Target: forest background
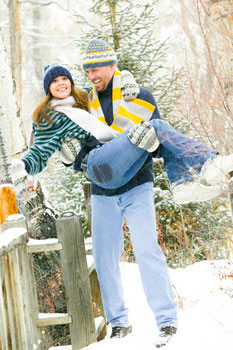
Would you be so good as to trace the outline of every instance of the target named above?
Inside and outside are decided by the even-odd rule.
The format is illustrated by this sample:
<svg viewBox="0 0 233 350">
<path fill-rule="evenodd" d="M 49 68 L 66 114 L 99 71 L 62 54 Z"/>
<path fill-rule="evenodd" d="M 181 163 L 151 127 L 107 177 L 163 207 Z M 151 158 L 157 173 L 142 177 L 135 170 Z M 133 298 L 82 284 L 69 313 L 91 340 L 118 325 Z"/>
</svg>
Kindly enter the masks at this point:
<svg viewBox="0 0 233 350">
<path fill-rule="evenodd" d="M 1 80 L 4 74 L 5 56 L 9 62 L 15 86 L 1 86 L 1 115 L 9 120 L 10 127 L 8 137 L 11 144 L 11 155 L 19 157 L 26 151 L 30 136 L 32 111 L 44 96 L 42 82 L 44 65 L 57 62 L 67 66 L 72 72 L 77 86 L 88 85 L 81 67 L 81 53 L 87 42 L 94 37 L 100 37 L 108 41 L 115 49 L 118 55 L 120 69 L 128 69 L 133 73 L 138 83 L 151 90 L 158 104 L 162 117 L 180 130 L 214 148 L 224 154 L 229 154 L 233 148 L 233 117 L 232 110 L 233 84 L 232 80 L 233 62 L 232 51 L 233 29 L 233 8 L 231 0 L 155 0 L 148 1 L 94 0 L 81 1 L 77 0 L 37 1 L 31 0 L 0 0 Z M 193 203 L 181 206 L 174 203 L 168 182 L 160 160 L 155 163 L 156 177 L 154 193 L 159 241 L 171 267 L 184 266 L 205 259 L 230 258 L 232 253 L 232 227 L 231 206 L 232 195 L 224 194 L 218 199 L 204 203 Z M 86 235 L 89 235 L 83 190 L 81 184 L 85 180 L 83 176 L 63 167 L 58 161 L 56 154 L 40 177 L 42 185 L 53 208 L 58 212 L 72 209 L 82 215 Z M 125 251 L 122 259 L 129 261 L 135 261 L 126 224 L 125 229 Z M 12 94 L 15 98 L 16 104 L 8 103 Z"/>
</svg>

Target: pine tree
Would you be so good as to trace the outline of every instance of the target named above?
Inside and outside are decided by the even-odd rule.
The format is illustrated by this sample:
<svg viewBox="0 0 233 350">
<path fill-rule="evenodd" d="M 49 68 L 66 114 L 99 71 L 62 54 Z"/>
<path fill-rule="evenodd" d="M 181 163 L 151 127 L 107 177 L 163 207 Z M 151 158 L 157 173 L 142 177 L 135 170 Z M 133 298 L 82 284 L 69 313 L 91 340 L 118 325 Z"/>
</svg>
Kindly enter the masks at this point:
<svg viewBox="0 0 233 350">
<path fill-rule="evenodd" d="M 86 19 L 77 14 L 77 21 L 80 25 L 80 29 L 79 38 L 75 37 L 75 41 L 80 49 L 80 56 L 84 51 L 86 46 L 89 41 L 94 38 L 102 39 L 108 42 L 114 49 L 118 58 L 118 65 L 119 70 L 129 70 L 134 76 L 139 85 L 143 86 L 152 92 L 155 98 L 162 116 L 167 119 L 172 110 L 173 104 L 180 92 L 177 83 L 178 73 L 174 71 L 169 72 L 163 64 L 166 56 L 166 43 L 156 40 L 156 34 L 153 29 L 156 18 L 155 11 L 158 0 L 153 0 L 149 1 L 145 4 L 136 3 L 130 0 L 94 0 L 90 12 L 94 14 L 98 20 L 99 25 L 93 24 Z M 77 71 L 76 78 L 80 86 L 87 84 L 82 68 L 79 64 L 74 67 Z"/>
</svg>

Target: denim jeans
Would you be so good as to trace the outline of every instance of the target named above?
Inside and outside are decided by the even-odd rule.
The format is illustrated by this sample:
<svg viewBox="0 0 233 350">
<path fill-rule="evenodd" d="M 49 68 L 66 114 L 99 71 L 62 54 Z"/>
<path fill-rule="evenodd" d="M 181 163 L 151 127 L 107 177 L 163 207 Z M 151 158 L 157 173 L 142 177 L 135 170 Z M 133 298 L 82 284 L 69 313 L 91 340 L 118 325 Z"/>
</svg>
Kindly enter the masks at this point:
<svg viewBox="0 0 233 350">
<path fill-rule="evenodd" d="M 176 326 L 177 318 L 177 308 L 174 299 L 169 276 L 165 259 L 157 241 L 156 222 L 153 195 L 153 183 L 148 182 L 119 195 L 111 196 L 91 195 L 92 207 L 92 229 L 93 251 L 94 261 L 100 284 L 105 312 L 108 320 L 112 326 L 120 326 L 127 327 L 129 323 L 127 306 L 125 304 L 123 294 L 123 289 L 120 272 L 119 261 L 124 246 L 123 239 L 123 221 L 125 216 L 131 234 L 131 238 L 142 281 L 143 286 L 147 301 L 154 314 L 158 327 L 169 325 Z"/>
<path fill-rule="evenodd" d="M 96 148 L 89 153 L 87 163 L 87 168 L 90 179 L 97 185 L 106 189 L 118 188 L 129 182 L 143 165 L 148 156 L 148 152 L 136 146 L 130 142 L 127 136 L 128 131 L 126 131 L 109 142 Z M 172 187 L 180 183 L 187 181 L 191 181 L 195 178 L 196 174 L 200 173 L 202 167 L 208 159 L 212 159 L 216 155 L 215 151 L 201 143 L 179 132 L 175 129 L 167 122 L 160 119 L 154 119 L 148 122 L 154 127 L 160 142 L 158 153 L 164 162 L 164 168 Z"/>
</svg>

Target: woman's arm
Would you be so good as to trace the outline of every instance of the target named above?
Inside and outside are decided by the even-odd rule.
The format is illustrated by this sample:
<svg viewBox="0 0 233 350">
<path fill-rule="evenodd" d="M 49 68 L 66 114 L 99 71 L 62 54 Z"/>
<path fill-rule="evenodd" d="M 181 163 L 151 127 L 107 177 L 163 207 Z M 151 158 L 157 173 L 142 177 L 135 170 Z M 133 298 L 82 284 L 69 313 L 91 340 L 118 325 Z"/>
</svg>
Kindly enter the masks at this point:
<svg viewBox="0 0 233 350">
<path fill-rule="evenodd" d="M 30 147 L 29 151 L 22 159 L 22 160 L 25 164 L 25 168 L 28 174 L 33 175 L 39 173 L 46 167 L 48 160 L 51 156 L 56 150 L 57 149 L 57 145 L 49 143 L 47 143 L 45 138 L 45 142 L 43 143 L 40 142 L 39 145 L 35 140 L 35 144 L 31 147 Z"/>
</svg>

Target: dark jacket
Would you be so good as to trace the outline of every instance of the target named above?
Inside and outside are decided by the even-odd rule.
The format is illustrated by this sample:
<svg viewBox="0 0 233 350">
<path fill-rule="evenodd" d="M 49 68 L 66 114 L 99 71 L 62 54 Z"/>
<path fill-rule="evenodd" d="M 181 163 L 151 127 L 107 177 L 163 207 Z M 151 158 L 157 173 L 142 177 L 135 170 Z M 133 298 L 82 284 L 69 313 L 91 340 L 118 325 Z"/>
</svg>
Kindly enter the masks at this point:
<svg viewBox="0 0 233 350">
<path fill-rule="evenodd" d="M 104 189 L 94 184 L 91 185 L 91 194 L 100 195 L 111 196 L 123 193 L 135 187 L 148 182 L 153 182 L 154 180 L 152 157 L 150 154 L 141 169 L 138 172 L 127 184 L 119 188 L 115 189 Z M 113 121 L 113 116 L 112 93 L 112 84 L 113 78 L 109 83 L 106 89 L 102 92 L 98 93 L 99 100 L 104 114 L 106 123 L 110 126 Z M 144 100 L 156 106 L 155 110 L 152 115 L 152 119 L 160 118 L 160 116 L 155 100 L 153 96 L 147 89 L 140 87 L 140 92 L 137 98 Z"/>
</svg>

